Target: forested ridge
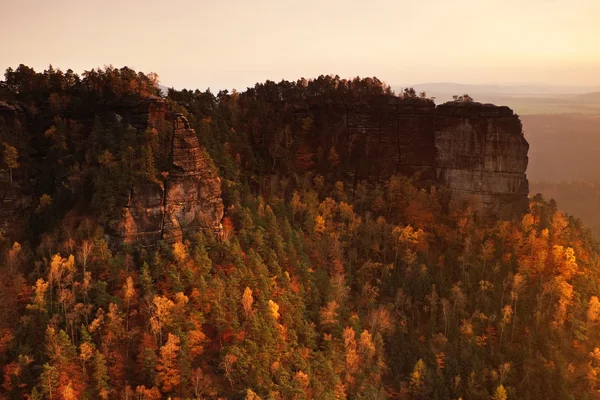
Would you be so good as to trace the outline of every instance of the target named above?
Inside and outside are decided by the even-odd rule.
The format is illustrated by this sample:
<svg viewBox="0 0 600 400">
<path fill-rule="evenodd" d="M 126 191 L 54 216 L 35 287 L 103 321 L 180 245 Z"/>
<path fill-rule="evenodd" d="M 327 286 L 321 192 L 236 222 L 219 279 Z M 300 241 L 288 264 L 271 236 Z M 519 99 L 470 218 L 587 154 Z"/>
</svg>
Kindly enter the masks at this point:
<svg viewBox="0 0 600 400">
<path fill-rule="evenodd" d="M 226 211 L 221 236 L 202 231 L 177 243 L 162 241 L 150 247 L 116 246 L 105 230 L 126 190 L 142 181 L 164 182 L 166 155 L 158 151 L 170 128 L 151 130 L 120 122 L 130 106 L 161 97 L 155 76 L 110 67 L 76 74 L 50 68 L 40 74 L 23 65 L 7 71 L 0 87 L 0 99 L 26 115 L 27 124 L 15 122 L 1 124 L 2 168 L 10 174 L 5 186 L 28 191 L 31 212 L 18 231 L 2 231 L 0 281 L 0 398 L 13 399 L 314 399 L 600 399 L 600 247 L 580 221 L 560 212 L 560 204 L 531 195 L 529 212 L 511 221 L 491 221 L 482 214 L 478 197 L 450 203 L 444 191 L 418 176 L 396 176 L 380 181 L 356 181 L 342 173 L 354 160 L 334 149 L 336 124 L 315 126 L 310 112 L 294 106 L 296 99 L 318 98 L 322 104 L 371 99 L 392 91 L 376 78 L 346 80 L 331 76 L 293 82 L 266 82 L 241 93 L 170 90 L 164 102 L 186 117 L 220 174 Z M 298 135 L 308 136 L 299 143 L 326 145 L 298 147 Z M 408 89 L 402 96 L 419 97 Z"/>
</svg>

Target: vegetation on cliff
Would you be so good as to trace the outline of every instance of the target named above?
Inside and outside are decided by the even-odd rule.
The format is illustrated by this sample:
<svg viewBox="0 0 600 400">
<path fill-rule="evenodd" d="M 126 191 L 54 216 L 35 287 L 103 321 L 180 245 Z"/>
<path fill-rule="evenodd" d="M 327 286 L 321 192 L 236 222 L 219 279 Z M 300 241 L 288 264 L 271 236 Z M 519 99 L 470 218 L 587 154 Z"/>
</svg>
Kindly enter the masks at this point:
<svg viewBox="0 0 600 400">
<path fill-rule="evenodd" d="M 600 248 L 580 222 L 558 211 L 556 204 L 533 196 L 528 213 L 510 221 L 488 221 L 477 197 L 454 203 L 426 179 L 396 175 L 377 181 L 349 180 L 337 166 L 353 161 L 330 147 L 292 147 L 290 132 L 304 132 L 316 144 L 315 134 L 335 138 L 335 125 L 316 131 L 309 115 L 294 107 L 294 99 L 314 94 L 327 106 L 332 98 L 372 100 L 390 89 L 375 79 L 342 80 L 330 76 L 307 81 L 260 84 L 244 93 L 169 91 L 170 108 L 184 114 L 221 175 L 226 212 L 221 238 L 199 231 L 175 242 L 159 241 L 152 247 L 114 246 L 103 229 L 118 210 L 121 194 L 140 181 L 164 180 L 168 161 L 152 148 L 151 132 L 136 122 L 135 104 L 157 97 L 153 78 L 128 70 L 106 69 L 78 76 L 53 70 L 38 74 L 25 67 L 7 71 L 0 96 L 26 115 L 27 125 L 6 117 L 0 129 L 0 139 L 17 150 L 18 162 L 13 171 L 15 188 L 34 197 L 25 231 L 16 242 L 16 231 L 3 231 L 0 276 L 0 332 L 1 395 L 6 398 L 57 399 L 263 398 L 534 399 L 594 399 L 600 386 Z M 287 114 L 296 114 L 297 126 L 286 126 Z"/>
</svg>

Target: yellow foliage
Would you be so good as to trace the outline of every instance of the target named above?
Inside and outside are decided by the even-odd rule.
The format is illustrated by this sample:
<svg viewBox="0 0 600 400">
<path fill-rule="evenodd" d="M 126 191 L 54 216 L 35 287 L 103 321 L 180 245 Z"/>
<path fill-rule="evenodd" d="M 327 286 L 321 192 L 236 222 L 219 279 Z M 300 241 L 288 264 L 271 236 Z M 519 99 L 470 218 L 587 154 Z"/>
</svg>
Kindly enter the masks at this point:
<svg viewBox="0 0 600 400">
<path fill-rule="evenodd" d="M 47 194 L 43 194 L 39 199 L 39 203 L 35 211 L 38 215 L 44 211 L 49 208 L 52 203 L 53 200 L 51 196 Z"/>
<path fill-rule="evenodd" d="M 187 251 L 186 247 L 183 243 L 179 242 L 177 242 L 173 244 L 173 254 L 175 258 L 178 263 L 184 263 L 187 257 Z"/>
<path fill-rule="evenodd" d="M 70 382 L 69 381 L 68 385 L 63 388 L 61 392 L 63 400 L 78 400 L 79 396 L 77 395 L 73 389 L 72 383 Z"/>
<path fill-rule="evenodd" d="M 503 385 L 499 385 L 496 389 L 495 394 L 494 392 L 493 400 L 507 400 L 507 393 Z"/>
<path fill-rule="evenodd" d="M 271 314 L 275 320 L 278 320 L 280 316 L 279 311 L 278 313 L 279 307 L 279 305 L 275 302 L 271 300 L 269 300 L 268 303 L 269 309 Z"/>
<path fill-rule="evenodd" d="M 460 328 L 461 335 L 462 334 L 467 337 L 471 337 L 473 334 L 473 326 L 471 322 L 471 321 L 463 319 Z"/>
<path fill-rule="evenodd" d="M 163 327 L 171 323 L 172 319 L 172 311 L 175 305 L 172 301 L 164 296 L 155 296 L 153 300 L 154 309 L 153 307 L 154 315 L 150 319 L 151 327 L 153 332 L 157 333 L 161 332 Z"/>
<path fill-rule="evenodd" d="M 189 298 L 182 292 L 179 292 L 175 294 L 175 306 L 178 310 L 179 311 L 183 312 L 185 305 L 189 302 Z"/>
<path fill-rule="evenodd" d="M 35 286 L 33 287 L 34 291 L 33 307 L 37 308 L 39 310 L 45 310 L 46 306 L 46 294 L 49 283 L 45 282 L 41 277 L 36 282 Z"/>
<path fill-rule="evenodd" d="M 530 231 L 534 224 L 534 217 L 533 215 L 529 213 L 524 216 L 522 220 L 522 225 L 523 231 L 527 233 Z"/>
<path fill-rule="evenodd" d="M 562 277 L 566 280 L 568 280 L 577 273 L 578 267 L 573 249 L 569 247 L 565 249 L 563 246 L 555 245 L 552 251 L 554 258 L 555 263 L 557 264 L 558 270 Z"/>
<path fill-rule="evenodd" d="M 321 215 L 317 215 L 314 220 L 315 224 L 314 228 L 314 232 L 318 234 L 323 234 L 321 233 L 325 232 L 325 220 Z"/>
<path fill-rule="evenodd" d="M 426 373 L 426 366 L 422 359 L 419 359 L 414 367 L 413 371 L 410 375 L 410 386 L 413 393 L 419 393 L 422 389 L 424 385 L 424 381 Z"/>
<path fill-rule="evenodd" d="M 512 306 L 507 304 L 507 305 L 504 306 L 502 310 L 502 319 L 501 323 L 504 325 L 509 324 L 512 318 L 513 312 Z"/>
<path fill-rule="evenodd" d="M 422 229 L 415 230 L 411 225 L 406 225 L 408 226 L 402 227 L 398 226 L 393 229 L 393 233 L 397 239 L 400 244 L 411 245 L 415 245 L 420 243 L 424 238 L 425 234 Z"/>
<path fill-rule="evenodd" d="M 558 305 L 557 305 L 554 319 L 553 324 L 555 327 L 559 327 L 563 325 L 567 316 L 567 307 L 572 304 L 573 292 L 573 286 L 567 282 L 560 276 L 555 278 L 554 282 L 555 290 L 559 297 Z"/>
<path fill-rule="evenodd" d="M 130 276 L 128 277 L 127 277 L 126 281 L 123 287 L 124 295 L 124 299 L 128 304 L 135 295 L 135 291 L 132 277 Z"/>
<path fill-rule="evenodd" d="M 180 383 L 180 375 L 177 364 L 177 357 L 180 347 L 180 338 L 170 333 L 169 332 L 166 344 L 160 348 L 160 357 L 157 367 L 156 365 L 157 375 L 157 384 L 162 387 L 162 391 L 166 393 L 170 391 Z"/>
<path fill-rule="evenodd" d="M 88 362 L 92 357 L 94 353 L 94 346 L 87 342 L 83 342 L 80 346 L 80 359 L 84 362 Z"/>
<path fill-rule="evenodd" d="M 246 393 L 245 400 L 261 400 L 261 397 L 256 394 L 255 392 L 250 389 L 247 389 Z"/>
<path fill-rule="evenodd" d="M 597 322 L 600 318 L 600 301 L 597 296 L 592 296 L 588 304 L 587 315 L 587 320 L 588 324 L 593 324 Z"/>
<path fill-rule="evenodd" d="M 246 287 L 242 296 L 242 304 L 245 312 L 248 316 L 251 313 L 252 309 L 253 302 L 254 302 L 252 290 L 248 287 Z"/>
</svg>

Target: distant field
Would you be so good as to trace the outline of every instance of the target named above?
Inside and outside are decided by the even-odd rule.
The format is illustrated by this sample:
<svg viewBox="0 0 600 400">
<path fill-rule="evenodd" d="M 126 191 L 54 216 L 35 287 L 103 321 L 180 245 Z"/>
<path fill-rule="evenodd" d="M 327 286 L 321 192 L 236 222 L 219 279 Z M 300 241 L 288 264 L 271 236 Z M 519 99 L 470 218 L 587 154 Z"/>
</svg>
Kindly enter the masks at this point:
<svg viewBox="0 0 600 400">
<path fill-rule="evenodd" d="M 509 105 L 518 115 L 549 114 L 575 113 L 588 114 L 600 114 L 600 98 L 594 97 L 586 98 L 582 96 L 565 95 L 564 97 L 527 97 L 523 96 L 499 97 L 493 97 L 486 101 L 498 104 Z"/>
<path fill-rule="evenodd" d="M 445 83 L 429 83 L 410 85 L 396 85 L 392 88 L 400 94 L 405 86 L 412 86 L 418 92 L 425 91 L 428 97 L 435 97 L 436 103 L 440 104 L 453 99 L 453 95 L 468 94 L 477 101 L 509 106 L 521 115 L 569 113 L 600 114 L 600 87 L 590 86 L 531 85 L 508 85 L 490 84 L 484 85 L 472 84 Z"/>
</svg>

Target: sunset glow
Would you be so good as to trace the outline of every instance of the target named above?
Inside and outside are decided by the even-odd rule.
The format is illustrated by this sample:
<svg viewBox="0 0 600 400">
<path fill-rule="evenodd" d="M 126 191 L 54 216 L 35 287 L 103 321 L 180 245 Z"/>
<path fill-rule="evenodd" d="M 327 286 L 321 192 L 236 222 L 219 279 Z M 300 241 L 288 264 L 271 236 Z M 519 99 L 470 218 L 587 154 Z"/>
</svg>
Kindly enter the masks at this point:
<svg viewBox="0 0 600 400">
<path fill-rule="evenodd" d="M 428 0 L 424 1 L 376 0 L 367 2 L 333 0 L 329 1 L 309 0 L 299 2 L 266 0 L 244 1 L 149 0 L 144 2 L 107 0 L 100 3 L 77 0 L 42 1 L 34 0 L 3 0 L 0 5 L 0 34 L 4 38 L 0 64 L 6 67 L 24 63 L 40 70 L 52 63 L 55 67 L 72 68 L 77 72 L 106 64 L 127 65 L 140 70 L 158 73 L 163 84 L 178 87 L 244 88 L 259 81 L 334 73 L 344 76 L 377 76 L 391 84 L 449 81 L 467 83 L 546 83 L 570 85 L 600 84 L 600 6 L 596 0 L 508 0 L 500 2 L 488 0 Z"/>
</svg>

